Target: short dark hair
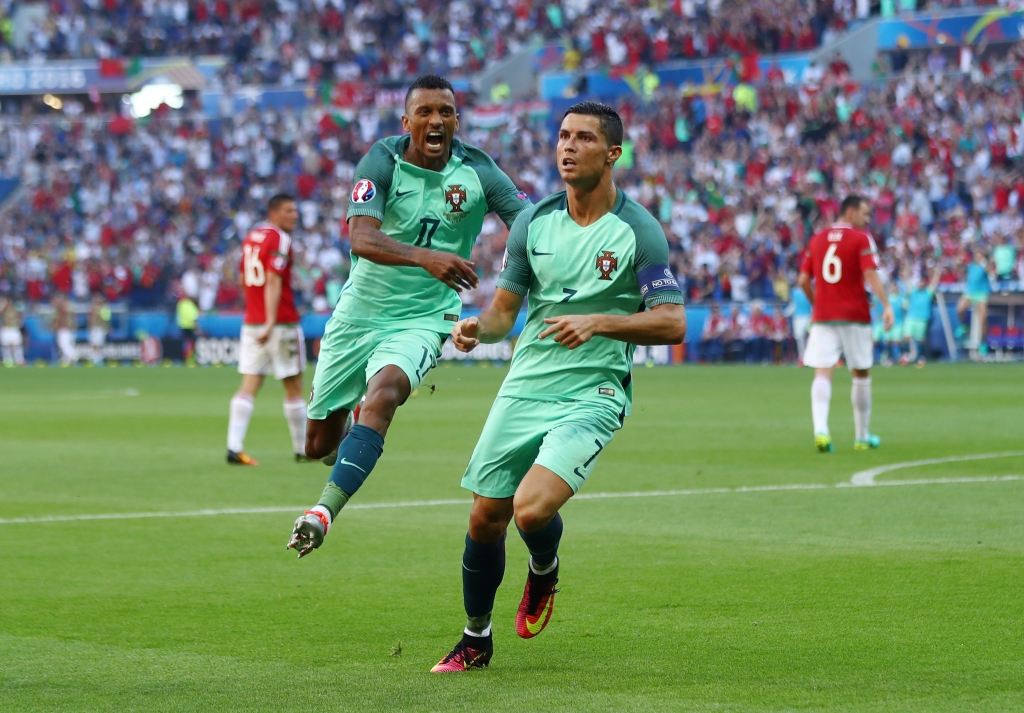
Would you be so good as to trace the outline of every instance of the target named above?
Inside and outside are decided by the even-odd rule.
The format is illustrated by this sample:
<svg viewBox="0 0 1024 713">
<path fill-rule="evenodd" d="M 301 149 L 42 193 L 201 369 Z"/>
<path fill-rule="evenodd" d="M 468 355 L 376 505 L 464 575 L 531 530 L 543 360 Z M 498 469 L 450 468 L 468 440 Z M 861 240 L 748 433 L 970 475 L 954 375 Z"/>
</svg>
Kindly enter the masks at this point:
<svg viewBox="0 0 1024 713">
<path fill-rule="evenodd" d="M 866 198 L 860 195 L 855 194 L 851 194 L 844 199 L 840 208 L 840 215 L 844 214 L 851 209 L 858 210 L 862 204 L 867 202 Z"/>
<path fill-rule="evenodd" d="M 455 91 L 450 81 L 443 77 L 433 74 L 423 75 L 414 80 L 407 92 L 405 100 L 405 106 L 407 107 L 412 94 L 416 89 L 435 90 L 449 90 L 454 96 Z"/>
<path fill-rule="evenodd" d="M 563 116 L 563 120 L 570 114 L 576 114 L 594 116 L 599 118 L 600 129 L 609 146 L 621 146 L 623 142 L 623 126 L 620 115 L 610 106 L 598 102 L 588 101 L 582 101 L 570 107 Z"/>
<path fill-rule="evenodd" d="M 296 202 L 295 196 L 285 193 L 278 193 L 271 198 L 268 204 L 268 213 L 274 212 L 284 204 L 288 202 Z"/>
</svg>

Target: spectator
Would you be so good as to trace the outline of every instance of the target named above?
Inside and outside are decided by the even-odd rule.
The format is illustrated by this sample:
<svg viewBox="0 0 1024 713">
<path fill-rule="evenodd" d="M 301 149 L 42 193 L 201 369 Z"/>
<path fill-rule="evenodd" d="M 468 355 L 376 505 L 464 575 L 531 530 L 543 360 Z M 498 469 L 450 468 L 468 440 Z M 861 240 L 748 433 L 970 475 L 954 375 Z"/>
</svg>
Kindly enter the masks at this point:
<svg viewBox="0 0 1024 713">
<path fill-rule="evenodd" d="M 1007 234 L 1001 234 L 996 237 L 996 246 L 993 248 L 992 255 L 996 279 L 1000 281 L 1008 281 L 1013 280 L 1017 261 L 1017 250 Z"/>
<path fill-rule="evenodd" d="M 0 345 L 3 361 L 5 367 L 24 366 L 24 347 L 22 330 L 23 326 L 23 317 L 22 310 L 8 297 L 0 297 Z"/>
<path fill-rule="evenodd" d="M 907 344 L 909 361 L 915 361 L 919 368 L 926 365 L 926 354 L 925 343 L 929 324 L 932 314 L 932 306 L 939 281 L 939 274 L 937 270 L 929 281 L 923 273 L 919 278 L 917 287 L 909 294 L 907 313 L 905 321 L 905 337 Z"/>
<path fill-rule="evenodd" d="M 716 304 L 711 307 L 710 312 L 704 323 L 701 337 L 699 353 L 704 361 L 712 363 L 722 361 L 724 354 L 724 347 L 723 340 L 728 330 L 728 323 L 721 313 L 720 307 Z"/>
<path fill-rule="evenodd" d="M 61 293 L 57 293 L 52 300 L 53 313 L 52 320 L 52 328 L 54 332 L 62 366 L 71 366 L 77 364 L 78 359 L 76 351 L 76 317 L 66 296 Z"/>
<path fill-rule="evenodd" d="M 189 295 L 182 291 L 176 306 L 176 324 L 180 331 L 183 345 L 183 360 L 189 364 L 194 364 L 194 349 L 198 317 L 200 316 L 199 308 Z"/>
<path fill-rule="evenodd" d="M 111 318 L 111 311 L 100 293 L 95 293 L 93 297 L 88 314 L 88 332 L 92 363 L 97 366 L 104 364 L 103 351 L 110 328 Z"/>
<path fill-rule="evenodd" d="M 792 319 L 792 331 L 797 351 L 797 360 L 801 365 L 812 316 L 812 306 L 806 295 L 801 289 L 792 289 L 791 294 L 792 299 L 786 309 L 786 314 Z"/>
<path fill-rule="evenodd" d="M 782 363 L 786 358 L 787 349 L 790 338 L 790 331 L 789 322 L 784 309 L 781 305 L 776 305 L 770 320 L 771 359 L 776 364 Z"/>
<path fill-rule="evenodd" d="M 975 248 L 972 252 L 973 259 L 967 266 L 965 271 L 966 277 L 964 293 L 957 305 L 957 312 L 960 322 L 964 323 L 967 310 L 972 309 L 972 326 L 969 346 L 972 350 L 977 349 L 983 354 L 987 351 L 985 340 L 987 333 L 987 316 L 988 298 L 992 291 L 990 280 L 990 267 L 984 251 L 980 248 Z M 958 336 L 964 336 L 965 329 L 962 325 L 958 331 Z"/>
</svg>

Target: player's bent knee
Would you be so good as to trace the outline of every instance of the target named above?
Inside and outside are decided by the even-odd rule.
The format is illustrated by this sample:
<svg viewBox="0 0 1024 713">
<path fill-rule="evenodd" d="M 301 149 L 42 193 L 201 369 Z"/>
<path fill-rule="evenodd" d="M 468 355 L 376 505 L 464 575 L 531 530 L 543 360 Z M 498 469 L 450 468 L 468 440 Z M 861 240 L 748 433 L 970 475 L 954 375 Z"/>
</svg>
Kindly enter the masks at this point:
<svg viewBox="0 0 1024 713">
<path fill-rule="evenodd" d="M 536 532 L 544 528 L 557 513 L 557 508 L 553 509 L 548 503 L 535 500 L 527 502 L 522 502 L 517 498 L 515 502 L 515 520 L 518 527 L 525 532 Z"/>
<path fill-rule="evenodd" d="M 505 532 L 512 517 L 512 509 L 510 499 L 476 498 L 470 516 L 469 531 L 470 537 L 475 541 L 482 543 L 489 543 L 498 541 Z"/>
<path fill-rule="evenodd" d="M 328 456 L 340 444 L 342 427 L 337 422 L 337 417 L 333 414 L 326 419 L 322 420 L 307 419 L 305 449 L 306 457 L 318 459 Z M 344 425 L 344 417 L 339 421 Z M 341 415 L 347 417 L 347 411 Z"/>
<path fill-rule="evenodd" d="M 312 436 L 307 435 L 305 446 L 305 455 L 310 458 L 319 459 L 326 457 L 333 449 L 328 450 Z"/>
<path fill-rule="evenodd" d="M 367 395 L 366 401 L 363 407 L 363 412 L 371 411 L 382 414 L 393 415 L 397 409 L 401 402 L 399 388 L 388 386 L 375 389 L 372 393 Z"/>
</svg>

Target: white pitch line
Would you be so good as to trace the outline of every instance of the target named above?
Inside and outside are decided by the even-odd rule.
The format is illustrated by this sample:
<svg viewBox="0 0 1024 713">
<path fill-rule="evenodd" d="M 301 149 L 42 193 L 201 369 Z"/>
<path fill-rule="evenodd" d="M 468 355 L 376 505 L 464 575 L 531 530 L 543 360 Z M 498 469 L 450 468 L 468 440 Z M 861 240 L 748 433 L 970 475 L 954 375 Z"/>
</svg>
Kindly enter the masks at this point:
<svg viewBox="0 0 1024 713">
<path fill-rule="evenodd" d="M 71 401 L 123 397 L 136 397 L 141 395 L 140 390 L 133 388 L 118 390 L 112 390 L 63 394 L 49 397 L 41 397 L 31 394 L 23 394 L 4 397 L 8 401 L 27 400 L 34 402 Z"/>
<path fill-rule="evenodd" d="M 190 517 L 243 514 L 262 514 L 304 511 L 305 506 L 288 507 L 229 508 L 171 512 L 121 513 L 31 517 L 0 519 L 0 524 L 23 524 L 76 521 Z M 843 482 L 838 484 L 796 484 L 718 488 L 581 494 L 576 496 L 572 500 L 586 500 L 724 494 L 818 490 L 865 487 Z M 894 486 L 1024 481 L 1024 475 L 924 479 L 873 483 L 872 486 Z M 473 501 L 464 499 L 436 500 L 356 504 L 346 506 L 346 510 L 388 509 L 445 505 L 470 505 Z"/>
<path fill-rule="evenodd" d="M 946 463 L 968 461 L 1020 456 L 1024 456 L 1024 451 L 1012 451 L 1006 452 L 960 456 L 954 456 L 898 463 L 881 466 L 855 473 L 851 478 L 850 485 L 857 486 L 871 486 L 882 484 L 875 482 L 875 478 L 882 474 L 896 470 L 927 465 L 942 464 Z"/>
<path fill-rule="evenodd" d="M 94 514 L 59 516 L 48 516 L 0 519 L 0 524 L 14 524 L 98 520 L 141 519 L 148 518 L 192 517 L 240 514 L 260 514 L 304 511 L 308 506 L 293 506 L 289 507 L 276 506 L 270 507 L 211 509 L 169 512 L 123 513 Z M 438 500 L 384 503 L 355 504 L 347 506 L 345 510 L 374 509 L 385 509 L 407 507 L 419 507 L 439 505 L 472 504 L 472 500 L 453 500 Z"/>
</svg>

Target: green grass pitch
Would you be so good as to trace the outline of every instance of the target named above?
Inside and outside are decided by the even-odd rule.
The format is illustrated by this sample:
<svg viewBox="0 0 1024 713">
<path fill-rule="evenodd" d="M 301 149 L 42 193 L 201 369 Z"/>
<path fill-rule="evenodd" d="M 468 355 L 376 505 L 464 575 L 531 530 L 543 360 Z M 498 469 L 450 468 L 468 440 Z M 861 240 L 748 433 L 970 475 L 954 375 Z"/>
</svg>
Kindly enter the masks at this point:
<svg viewBox="0 0 1024 713">
<path fill-rule="evenodd" d="M 525 575 L 526 551 L 516 534 L 509 536 L 509 566 L 496 605 L 494 662 L 488 670 L 443 678 L 426 672 L 458 639 L 462 625 L 460 562 L 468 505 L 345 510 L 321 549 L 300 562 L 284 547 L 296 512 L 135 519 L 10 523 L 22 517 L 312 505 L 329 474 L 322 465 L 292 463 L 278 384 L 268 384 L 258 401 L 246 448 L 264 464 L 254 469 L 229 468 L 223 461 L 228 401 L 239 379 L 231 369 L 30 369 L 0 371 L 0 560 L 0 711 L 617 711 L 1024 711 L 1024 480 L 1000 480 L 879 487 L 738 491 L 577 500 L 566 505 L 561 591 L 550 627 L 534 641 L 518 640 L 512 626 Z M 1024 451 L 1024 366 L 951 365 L 874 371 L 874 429 L 884 438 L 881 451 L 854 453 L 848 372 L 837 373 L 831 420 L 838 453 L 819 456 L 812 447 L 809 406 L 810 371 L 790 368 L 665 368 L 637 370 L 635 412 L 601 458 L 585 494 L 844 483 L 856 472 L 882 465 L 951 456 Z M 397 417 L 379 466 L 352 504 L 468 498 L 458 484 L 504 370 L 457 365 L 438 368 Z M 883 474 L 880 482 L 1024 475 L 1024 455 L 908 467 Z"/>
</svg>

